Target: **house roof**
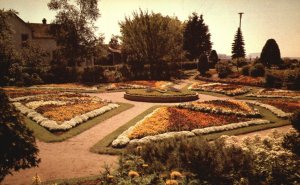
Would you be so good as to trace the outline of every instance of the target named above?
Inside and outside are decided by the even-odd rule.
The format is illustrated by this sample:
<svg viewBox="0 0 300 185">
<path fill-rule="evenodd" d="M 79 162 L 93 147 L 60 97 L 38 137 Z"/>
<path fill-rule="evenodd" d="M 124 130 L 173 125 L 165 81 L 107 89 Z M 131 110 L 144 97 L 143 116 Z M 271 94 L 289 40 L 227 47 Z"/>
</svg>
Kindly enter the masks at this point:
<svg viewBox="0 0 300 185">
<path fill-rule="evenodd" d="M 33 38 L 40 39 L 53 39 L 54 37 L 54 36 L 50 34 L 50 26 L 52 25 L 48 24 L 31 23 L 25 23 L 28 24 L 32 31 L 33 37 Z"/>
</svg>

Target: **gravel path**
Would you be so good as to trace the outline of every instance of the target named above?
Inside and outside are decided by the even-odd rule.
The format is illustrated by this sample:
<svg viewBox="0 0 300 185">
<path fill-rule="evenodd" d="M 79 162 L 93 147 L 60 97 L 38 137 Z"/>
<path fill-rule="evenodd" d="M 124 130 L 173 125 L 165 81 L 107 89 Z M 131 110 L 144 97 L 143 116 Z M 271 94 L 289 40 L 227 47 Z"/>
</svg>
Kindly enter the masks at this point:
<svg viewBox="0 0 300 185">
<path fill-rule="evenodd" d="M 45 143 L 37 140 L 37 145 L 40 151 L 39 156 L 42 160 L 39 166 L 40 167 L 22 170 L 6 177 L 2 184 L 8 185 L 31 184 L 33 176 L 37 173 L 43 181 L 51 180 L 55 179 L 72 178 L 89 176 L 99 174 L 105 164 L 113 167 L 117 165 L 118 156 L 100 155 L 89 152 L 89 149 L 100 140 L 113 131 L 149 108 L 155 105 L 159 105 L 159 103 L 152 103 L 136 102 L 125 100 L 123 97 L 124 92 L 117 92 L 113 93 L 107 93 L 95 94 L 104 99 L 113 100 L 116 102 L 121 102 L 134 104 L 134 107 L 108 119 L 103 122 L 76 136 L 63 142 L 57 143 Z M 225 99 L 227 98 L 216 97 L 208 95 L 204 95 L 200 94 L 200 101 L 203 101 L 215 99 Z M 182 84 L 179 84 L 178 87 L 183 87 L 186 81 Z M 269 131 L 262 131 L 258 133 L 264 134 Z"/>
</svg>

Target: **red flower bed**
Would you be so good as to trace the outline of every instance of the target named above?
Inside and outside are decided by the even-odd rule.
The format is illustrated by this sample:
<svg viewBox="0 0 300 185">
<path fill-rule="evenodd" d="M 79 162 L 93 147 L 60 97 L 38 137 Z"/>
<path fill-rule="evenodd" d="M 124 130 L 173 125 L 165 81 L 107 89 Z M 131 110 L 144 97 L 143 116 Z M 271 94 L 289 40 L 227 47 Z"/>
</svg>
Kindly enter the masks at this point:
<svg viewBox="0 0 300 185">
<path fill-rule="evenodd" d="M 285 112 L 293 112 L 300 109 L 300 100 L 293 100 L 281 99 L 277 99 L 275 100 L 261 100 L 260 102 L 271 105 L 284 111 Z"/>
</svg>

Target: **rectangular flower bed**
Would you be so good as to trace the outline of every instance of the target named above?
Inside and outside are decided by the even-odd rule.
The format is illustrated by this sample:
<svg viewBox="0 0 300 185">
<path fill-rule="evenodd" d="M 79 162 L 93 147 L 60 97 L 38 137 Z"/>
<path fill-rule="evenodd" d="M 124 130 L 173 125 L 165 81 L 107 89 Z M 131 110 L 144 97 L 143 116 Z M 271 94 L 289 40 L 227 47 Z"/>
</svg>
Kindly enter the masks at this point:
<svg viewBox="0 0 300 185">
<path fill-rule="evenodd" d="M 256 97 L 261 98 L 259 97 L 266 98 L 291 98 L 295 99 L 300 98 L 300 91 L 283 90 L 281 89 L 262 89 L 257 92 L 252 94 L 245 95 L 249 97 Z"/>
<path fill-rule="evenodd" d="M 95 86 L 89 86 L 81 84 L 75 83 L 67 83 L 63 84 L 52 84 L 38 85 L 32 86 L 29 88 L 38 89 L 56 90 L 71 91 L 80 91 L 95 92 L 97 91 L 97 87 Z"/>
<path fill-rule="evenodd" d="M 213 82 L 226 83 L 241 85 L 257 86 L 262 87 L 264 86 L 265 82 L 263 77 L 255 77 L 239 75 L 241 76 L 234 78 L 223 78 L 225 79 L 218 78 L 216 79 L 204 77 L 199 76 L 198 75 L 196 79 L 201 80 Z"/>
<path fill-rule="evenodd" d="M 239 95 L 244 94 L 250 91 L 250 88 L 245 87 L 240 85 L 229 84 L 219 83 L 210 83 L 206 84 L 200 83 L 193 83 L 189 88 L 190 90 L 201 91 L 214 92 L 223 94 L 231 96 Z"/>
<path fill-rule="evenodd" d="M 106 89 L 107 90 L 114 90 L 131 89 L 144 89 L 149 87 L 152 88 L 163 89 L 172 84 L 171 82 L 165 81 L 126 81 L 128 82 L 124 82 L 114 83 L 110 84 Z"/>
<path fill-rule="evenodd" d="M 195 111 L 189 109 L 173 107 L 160 107 L 145 117 L 135 125 L 131 127 L 124 132 L 115 139 L 112 143 L 112 147 L 123 147 L 130 143 L 135 144 L 141 142 L 146 142 L 180 136 L 190 137 L 202 134 L 206 134 L 214 132 L 217 132 L 234 129 L 248 126 L 253 125 L 271 123 L 267 120 L 253 119 L 237 115 L 229 114 L 230 115 Z"/>
<path fill-rule="evenodd" d="M 90 119 L 102 114 L 119 106 L 118 104 L 113 103 L 105 101 L 97 97 L 95 97 L 77 93 L 65 93 L 59 92 L 53 93 L 53 91 L 46 91 L 38 90 L 38 94 L 36 90 L 31 90 L 36 93 L 31 93 L 27 89 L 24 91 L 29 92 L 30 96 L 19 96 L 24 94 L 21 89 L 19 94 L 13 93 L 15 98 L 10 98 L 16 108 L 16 109 L 26 116 L 39 124 L 44 127 L 50 130 L 67 130 L 72 128 Z M 6 92 L 9 94 L 12 92 L 8 91 Z"/>
</svg>

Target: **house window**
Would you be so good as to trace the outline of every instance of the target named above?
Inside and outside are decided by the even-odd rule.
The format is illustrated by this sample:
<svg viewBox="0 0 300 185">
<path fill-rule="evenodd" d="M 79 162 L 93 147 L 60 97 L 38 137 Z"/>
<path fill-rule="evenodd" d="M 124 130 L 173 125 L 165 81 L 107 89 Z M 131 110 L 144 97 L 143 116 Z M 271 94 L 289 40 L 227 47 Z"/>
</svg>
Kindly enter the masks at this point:
<svg viewBox="0 0 300 185">
<path fill-rule="evenodd" d="M 29 38 L 29 35 L 27 34 L 21 34 L 21 38 L 22 44 L 21 42 L 23 48 L 24 47 L 25 47 Z"/>
</svg>

